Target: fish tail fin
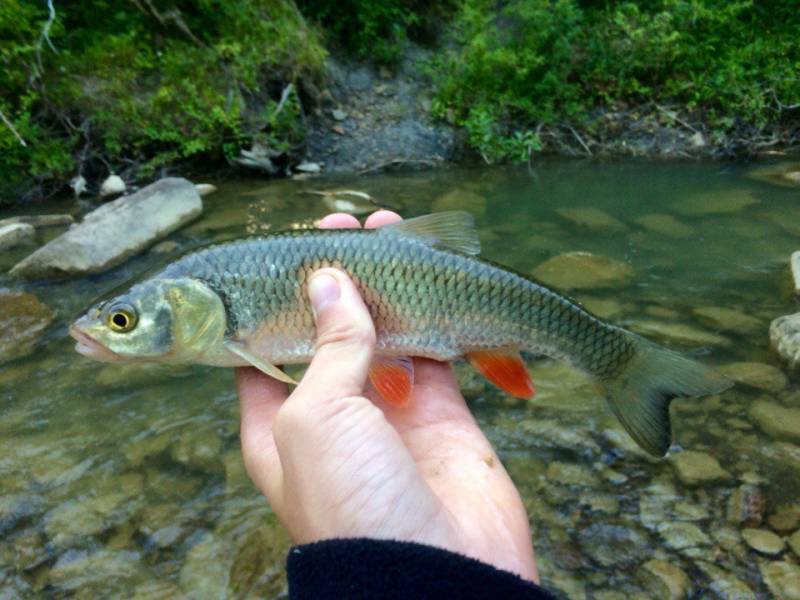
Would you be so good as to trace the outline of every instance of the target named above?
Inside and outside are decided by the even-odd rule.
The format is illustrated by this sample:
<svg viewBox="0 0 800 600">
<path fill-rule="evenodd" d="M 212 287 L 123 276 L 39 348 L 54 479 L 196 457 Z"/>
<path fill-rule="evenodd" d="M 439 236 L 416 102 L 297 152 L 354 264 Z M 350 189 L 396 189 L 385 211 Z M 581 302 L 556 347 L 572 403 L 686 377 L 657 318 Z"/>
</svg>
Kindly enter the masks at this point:
<svg viewBox="0 0 800 600">
<path fill-rule="evenodd" d="M 626 430 L 641 447 L 654 456 L 664 456 L 671 444 L 672 438 L 669 413 L 669 402 L 676 397 L 698 397 L 719 393 L 731 387 L 732 383 L 728 378 L 701 364 L 632 334 L 635 352 L 622 372 L 617 376 L 602 382 L 611 408 Z"/>
</svg>

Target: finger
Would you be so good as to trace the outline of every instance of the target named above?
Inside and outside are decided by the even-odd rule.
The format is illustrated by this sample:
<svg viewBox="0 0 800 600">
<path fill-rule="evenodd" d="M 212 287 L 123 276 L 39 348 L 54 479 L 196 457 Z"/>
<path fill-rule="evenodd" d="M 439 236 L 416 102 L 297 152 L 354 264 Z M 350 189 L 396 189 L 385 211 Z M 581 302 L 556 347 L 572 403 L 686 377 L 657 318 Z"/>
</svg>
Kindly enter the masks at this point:
<svg viewBox="0 0 800 600">
<path fill-rule="evenodd" d="M 346 274 L 336 269 L 326 268 L 313 273 L 308 285 L 309 296 L 314 311 L 317 331 L 317 338 L 314 356 L 304 376 L 293 397 L 309 398 L 318 403 L 344 397 L 361 395 L 366 381 L 374 350 L 376 334 L 370 315 L 354 284 Z"/>
<path fill-rule="evenodd" d="M 319 221 L 318 220 L 317 227 L 324 229 L 347 228 L 360 228 L 360 223 L 354 216 L 344 213 L 334 213 L 328 215 Z"/>
<path fill-rule="evenodd" d="M 398 214 L 392 211 L 381 209 L 373 213 L 366 219 L 365 228 L 375 228 L 396 222 L 401 221 L 402 217 Z"/>
<path fill-rule="evenodd" d="M 273 423 L 280 407 L 287 397 L 288 391 L 285 384 L 265 375 L 254 368 L 237 368 L 236 373 L 236 380 L 241 416 L 240 435 L 243 458 L 246 469 L 250 477 L 259 489 L 266 495 L 273 507 L 279 501 L 282 476 L 282 470 L 273 434 Z"/>
</svg>

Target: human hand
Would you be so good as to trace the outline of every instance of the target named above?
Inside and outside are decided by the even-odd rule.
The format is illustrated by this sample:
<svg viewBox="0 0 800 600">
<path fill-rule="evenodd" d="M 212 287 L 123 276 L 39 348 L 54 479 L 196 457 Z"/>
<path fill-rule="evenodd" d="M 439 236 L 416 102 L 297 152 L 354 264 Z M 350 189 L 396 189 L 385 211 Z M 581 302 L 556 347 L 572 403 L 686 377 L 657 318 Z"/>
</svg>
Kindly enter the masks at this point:
<svg viewBox="0 0 800 600">
<path fill-rule="evenodd" d="M 241 412 L 241 441 L 245 467 L 297 544 L 308 543 L 325 539 L 362 537 L 417 542 L 463 554 L 538 582 L 527 515 L 518 492 L 468 409 L 449 364 L 414 358 L 415 382 L 408 407 L 392 407 L 370 391 L 366 398 L 364 392 L 375 343 L 375 332 L 370 316 L 352 281 L 341 270 L 321 269 L 310 278 L 309 289 L 317 323 L 317 351 L 303 379 L 290 396 L 285 385 L 252 368 L 238 368 L 236 376 Z M 320 226 L 331 228 L 359 227 L 356 218 L 339 214 L 326 216 Z M 366 227 L 376 227 L 401 219 L 395 213 L 380 211 L 367 218 Z"/>
</svg>

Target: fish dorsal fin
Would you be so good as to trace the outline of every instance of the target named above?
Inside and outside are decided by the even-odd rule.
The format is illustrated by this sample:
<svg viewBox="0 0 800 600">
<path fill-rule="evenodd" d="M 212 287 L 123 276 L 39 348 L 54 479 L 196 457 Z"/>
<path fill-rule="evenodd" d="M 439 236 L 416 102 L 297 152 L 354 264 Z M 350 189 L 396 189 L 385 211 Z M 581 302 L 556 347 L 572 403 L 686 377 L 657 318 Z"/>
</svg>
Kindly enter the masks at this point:
<svg viewBox="0 0 800 600">
<path fill-rule="evenodd" d="M 382 233 L 408 235 L 415 237 L 431 245 L 454 250 L 465 254 L 476 255 L 480 253 L 480 243 L 472 215 L 464 211 L 446 211 L 422 216 L 387 225 L 379 229 Z"/>
</svg>

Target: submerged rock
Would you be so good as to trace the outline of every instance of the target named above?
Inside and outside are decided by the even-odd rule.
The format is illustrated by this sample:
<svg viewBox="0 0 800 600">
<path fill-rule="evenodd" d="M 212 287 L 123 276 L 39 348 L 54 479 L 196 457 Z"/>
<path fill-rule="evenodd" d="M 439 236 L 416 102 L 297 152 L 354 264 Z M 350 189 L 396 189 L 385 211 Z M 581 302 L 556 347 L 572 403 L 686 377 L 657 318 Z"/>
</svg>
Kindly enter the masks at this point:
<svg viewBox="0 0 800 600">
<path fill-rule="evenodd" d="M 764 390 L 770 392 L 778 392 L 782 390 L 786 387 L 788 380 L 781 370 L 775 367 L 764 363 L 752 362 L 737 362 L 725 365 L 718 368 L 719 371 L 739 383 L 758 389 Z"/>
<path fill-rule="evenodd" d="M 737 600 L 755 600 L 755 595 L 750 588 L 733 574 L 709 562 L 703 561 L 697 561 L 697 565 L 709 579 L 708 587 L 716 596 L 722 600 L 736 599 Z"/>
<path fill-rule="evenodd" d="M 628 323 L 628 327 L 634 331 L 648 337 L 659 339 L 682 347 L 713 346 L 726 347 L 730 345 L 730 341 L 725 337 L 684 324 L 645 320 L 635 320 Z"/>
<path fill-rule="evenodd" d="M 770 345 L 773 350 L 784 360 L 788 363 L 791 368 L 796 368 L 800 362 L 800 312 L 795 314 L 779 317 L 772 321 L 769 329 Z"/>
<path fill-rule="evenodd" d="M 32 294 L 0 288 L 0 364 L 30 354 L 46 328 L 52 321 L 54 317 L 53 313 Z"/>
<path fill-rule="evenodd" d="M 31 225 L 23 223 L 12 223 L 10 224 L 0 225 L 0 251 L 9 249 L 20 246 L 33 244 L 35 239 L 35 228 Z"/>
<path fill-rule="evenodd" d="M 620 525 L 606 523 L 598 521 L 579 531 L 578 533 L 581 550 L 595 562 L 603 567 L 621 566 L 634 564 L 640 560 L 643 553 L 650 549 L 650 542 L 644 535 L 635 529 Z"/>
<path fill-rule="evenodd" d="M 471 213 L 474 217 L 479 218 L 485 214 L 486 210 L 487 201 L 485 197 L 473 191 L 467 189 L 457 188 L 435 199 L 432 205 L 432 212 L 439 212 L 453 210 L 462 210 Z"/>
<path fill-rule="evenodd" d="M 800 163 L 794 162 L 782 162 L 771 165 L 763 166 L 752 169 L 746 175 L 753 179 L 769 183 L 786 187 L 796 187 L 800 185 Z"/>
<path fill-rule="evenodd" d="M 723 307 L 706 306 L 694 309 L 693 314 L 700 322 L 706 325 L 739 334 L 755 334 L 761 332 L 763 327 L 761 320 L 736 310 Z"/>
<path fill-rule="evenodd" d="M 785 547 L 785 543 L 779 536 L 772 532 L 764 529 L 747 528 L 742 530 L 742 536 L 747 545 L 753 549 L 764 554 L 771 555 L 776 555 L 781 553 Z"/>
<path fill-rule="evenodd" d="M 766 434 L 774 438 L 791 442 L 800 443 L 800 408 L 788 408 L 774 402 L 763 400 L 759 400 L 750 407 L 749 415 Z"/>
<path fill-rule="evenodd" d="M 679 551 L 683 551 L 700 547 L 705 547 L 711 545 L 711 540 L 706 533 L 693 523 L 682 521 L 668 521 L 660 524 L 657 529 L 658 533 L 669 548 Z"/>
<path fill-rule="evenodd" d="M 759 525 L 763 518 L 763 513 L 765 505 L 765 499 L 763 494 L 758 486 L 749 484 L 745 484 L 738 487 L 731 495 L 728 500 L 726 514 L 727 520 L 733 524 L 751 527 Z"/>
<path fill-rule="evenodd" d="M 779 533 L 786 534 L 796 530 L 800 524 L 800 504 L 786 505 L 781 507 L 775 512 L 768 517 L 767 521 L 770 527 Z"/>
<path fill-rule="evenodd" d="M 788 542 L 790 547 L 796 556 L 800 558 L 800 530 L 799 530 L 789 537 Z"/>
<path fill-rule="evenodd" d="M 46 214 L 42 215 L 30 215 L 10 217 L 5 219 L 0 220 L 0 227 L 11 224 L 21 223 L 33 226 L 33 228 L 70 225 L 75 222 L 73 217 L 68 214 Z"/>
<path fill-rule="evenodd" d="M 688 576 L 680 567 L 663 560 L 649 560 L 639 569 L 638 576 L 655 600 L 681 600 L 689 595 L 692 586 Z"/>
<path fill-rule="evenodd" d="M 800 600 L 800 565 L 795 564 L 787 561 L 778 561 L 770 562 L 766 561 L 759 564 L 759 569 L 766 585 L 776 600 Z"/>
<path fill-rule="evenodd" d="M 202 202 L 193 185 L 185 179 L 175 178 L 165 178 L 133 194 L 111 202 L 89 213 L 83 221 L 18 263 L 11 271 L 12 275 L 33 278 L 76 275 L 102 272 L 122 262 L 127 258 L 138 253 L 199 215 L 202 211 Z"/>
<path fill-rule="evenodd" d="M 748 207 L 760 203 L 749 190 L 728 190 L 717 192 L 709 192 L 698 194 L 679 202 L 674 205 L 675 210 L 681 214 L 695 216 L 734 214 L 739 212 Z"/>
<path fill-rule="evenodd" d="M 688 450 L 670 455 L 670 459 L 681 482 L 689 486 L 696 486 L 729 481 L 733 478 L 730 473 L 721 467 L 716 458 L 704 452 Z"/>
<path fill-rule="evenodd" d="M 224 598 L 228 596 L 228 586 L 230 573 L 231 551 L 230 544 L 220 537 L 208 532 L 202 539 L 189 550 L 179 576 L 180 586 L 183 591 L 193 597 L 208 598 Z"/>
<path fill-rule="evenodd" d="M 577 251 L 563 254 L 553 257 L 536 267 L 532 272 L 535 277 L 544 283 L 564 290 L 615 287 L 621 287 L 628 284 L 633 276 L 633 268 L 629 265 L 611 258 L 586 252 Z"/>
<path fill-rule="evenodd" d="M 695 235 L 695 230 L 691 227 L 683 223 L 672 216 L 667 214 L 649 214 L 634 220 L 634 222 L 646 229 L 653 232 L 670 237 L 684 239 Z"/>
<path fill-rule="evenodd" d="M 623 223 L 602 210 L 592 207 L 576 207 L 572 208 L 560 208 L 555 210 L 556 214 L 565 221 L 578 227 L 600 232 L 621 232 L 627 229 Z"/>
</svg>

